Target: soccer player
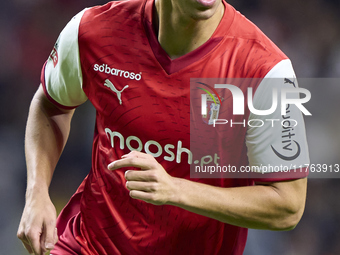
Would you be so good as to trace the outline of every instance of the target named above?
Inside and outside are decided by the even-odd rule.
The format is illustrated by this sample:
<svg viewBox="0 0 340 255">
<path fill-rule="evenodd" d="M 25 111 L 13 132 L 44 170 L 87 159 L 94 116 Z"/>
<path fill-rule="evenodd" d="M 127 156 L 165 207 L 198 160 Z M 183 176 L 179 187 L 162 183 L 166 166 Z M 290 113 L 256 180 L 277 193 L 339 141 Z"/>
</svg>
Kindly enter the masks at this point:
<svg viewBox="0 0 340 255">
<path fill-rule="evenodd" d="M 302 171 L 294 174 L 269 173 L 257 178 L 190 178 L 190 165 L 198 163 L 190 145 L 190 125 L 195 125 L 190 118 L 190 78 L 260 78 L 262 83 L 254 85 L 254 105 L 263 105 L 265 110 L 271 99 L 266 78 L 278 78 L 282 87 L 295 85 L 294 72 L 288 58 L 254 25 L 227 3 L 221 0 L 128 0 L 86 9 L 74 17 L 64 29 L 42 71 L 41 83 L 31 103 L 26 131 L 27 190 L 25 207 L 17 234 L 29 252 L 40 255 L 50 250 L 52 255 L 79 254 L 228 254 L 239 255 L 243 253 L 247 236 L 247 228 L 275 230 L 288 230 L 294 228 L 303 214 L 306 194 L 306 172 Z M 308 152 L 303 124 L 297 127 L 278 130 L 279 134 L 241 125 L 234 128 L 219 127 L 220 144 L 224 153 L 217 156 L 221 166 L 230 164 L 236 167 L 272 164 L 301 165 L 308 162 Z M 56 165 L 68 137 L 71 119 L 76 107 L 89 99 L 97 111 L 93 148 L 91 171 L 56 220 L 56 211 L 47 191 Z M 231 103 L 225 94 L 219 111 L 232 118 Z M 288 113 L 302 123 L 302 115 L 291 107 Z M 289 117 L 274 113 L 273 118 L 284 119 Z M 249 110 L 244 115 L 251 119 Z M 196 120 L 197 125 L 207 125 Z M 283 155 L 286 151 L 294 154 Z"/>
</svg>

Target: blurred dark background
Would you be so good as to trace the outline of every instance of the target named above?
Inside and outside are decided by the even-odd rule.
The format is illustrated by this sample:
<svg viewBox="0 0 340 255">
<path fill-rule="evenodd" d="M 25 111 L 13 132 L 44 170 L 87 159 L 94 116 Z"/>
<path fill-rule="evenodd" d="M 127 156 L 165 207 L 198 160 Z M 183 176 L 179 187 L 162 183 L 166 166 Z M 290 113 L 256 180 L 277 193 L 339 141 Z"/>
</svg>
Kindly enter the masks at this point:
<svg viewBox="0 0 340 255">
<path fill-rule="evenodd" d="M 13 255 L 26 254 L 20 242 L 15 236 L 24 205 L 24 198 L 26 182 L 26 173 L 24 157 L 24 131 L 30 101 L 39 84 L 40 72 L 42 66 L 50 53 L 61 30 L 74 15 L 86 7 L 107 3 L 103 0 L 13 0 L 0 2 L 0 158 L 0 254 Z M 230 0 L 232 5 L 261 28 L 291 59 L 298 77 L 309 78 L 340 78 L 340 0 L 313 0 L 305 1 L 283 0 Z M 250 230 L 245 255 L 340 255 L 340 179 L 334 178 L 309 179 L 308 195 L 305 214 L 297 227 L 291 232 L 275 232 L 254 230 Z M 306 117 L 307 133 L 312 163 L 329 164 L 339 163 L 340 143 L 338 110 L 340 106 L 340 86 L 336 81 L 329 85 L 323 79 L 320 83 L 305 87 L 311 91 L 312 99 L 307 108 L 313 113 L 313 117 Z M 94 111 L 88 102 L 77 109 L 72 125 L 71 135 L 54 177 L 50 192 L 58 211 L 62 208 L 90 169 L 91 151 L 94 120 Z"/>
</svg>

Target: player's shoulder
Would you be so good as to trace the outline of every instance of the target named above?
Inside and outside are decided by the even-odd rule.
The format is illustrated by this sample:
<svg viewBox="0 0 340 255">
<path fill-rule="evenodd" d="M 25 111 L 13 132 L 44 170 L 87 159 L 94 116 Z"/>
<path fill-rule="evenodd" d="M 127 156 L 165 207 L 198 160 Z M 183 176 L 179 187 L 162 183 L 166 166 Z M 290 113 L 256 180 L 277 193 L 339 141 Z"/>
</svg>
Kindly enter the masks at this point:
<svg viewBox="0 0 340 255">
<path fill-rule="evenodd" d="M 246 17 L 238 11 L 231 6 L 231 8 L 234 13 L 234 18 L 233 23 L 230 29 L 229 34 L 237 38 L 244 39 L 249 45 L 249 43 L 257 45 L 263 49 L 263 51 L 267 51 L 273 54 L 277 54 L 283 57 L 287 58 L 286 56 L 276 45 L 262 30 Z"/>
<path fill-rule="evenodd" d="M 81 40 L 97 40 L 103 36 L 107 36 L 118 33 L 117 31 L 130 30 L 139 26 L 136 24 L 140 24 L 141 16 L 145 2 L 144 0 L 126 0 L 124 1 L 116 1 L 110 2 L 104 5 L 96 6 L 86 9 L 82 17 L 79 28 L 79 36 L 82 37 Z"/>
<path fill-rule="evenodd" d="M 285 53 L 260 29 L 251 21 L 229 4 L 227 4 L 228 12 L 233 18 L 230 27 L 228 27 L 228 31 L 225 31 L 227 43 L 232 43 L 235 49 L 234 53 L 239 55 L 235 58 L 240 60 L 243 64 L 242 69 L 247 71 L 243 72 L 241 77 L 263 77 L 277 64 L 283 60 L 288 59 Z"/>
<path fill-rule="evenodd" d="M 86 21 L 90 20 L 95 19 L 106 17 L 107 18 L 120 16 L 118 15 L 124 13 L 127 15 L 130 15 L 134 13 L 139 14 L 141 11 L 145 1 L 141 0 L 123 0 L 121 1 L 112 1 L 107 3 L 103 5 L 95 6 L 88 8 L 85 13 L 83 19 L 86 19 Z"/>
</svg>

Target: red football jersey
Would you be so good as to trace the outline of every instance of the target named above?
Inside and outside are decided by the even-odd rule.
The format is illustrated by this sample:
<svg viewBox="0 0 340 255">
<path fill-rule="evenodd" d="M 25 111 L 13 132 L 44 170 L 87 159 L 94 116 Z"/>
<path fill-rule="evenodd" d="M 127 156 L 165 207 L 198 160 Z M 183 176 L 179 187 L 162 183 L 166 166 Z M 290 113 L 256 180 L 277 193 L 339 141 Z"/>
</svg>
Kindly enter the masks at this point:
<svg viewBox="0 0 340 255">
<path fill-rule="evenodd" d="M 225 13 L 218 27 L 211 38 L 199 48 L 179 58 L 171 60 L 158 42 L 152 20 L 154 4 L 152 0 L 131 0 L 119 2 L 112 2 L 105 5 L 87 9 L 76 16 L 63 31 L 42 73 L 42 81 L 45 92 L 51 101 L 61 107 L 73 108 L 89 99 L 96 109 L 96 120 L 91 171 L 58 219 L 59 241 L 52 253 L 56 255 L 69 254 L 203 254 L 242 254 L 246 243 L 247 229 L 233 226 L 168 205 L 158 206 L 130 198 L 125 184 L 124 169 L 113 171 L 107 169 L 108 164 L 133 150 L 142 151 L 153 155 L 171 176 L 190 179 L 190 165 L 197 161 L 190 147 L 190 79 L 223 77 L 244 78 L 263 78 L 272 71 L 273 77 L 290 77 L 294 76 L 289 60 L 258 28 L 224 1 Z M 236 128 L 223 130 L 224 151 L 228 151 L 221 160 L 237 166 L 248 165 L 253 149 L 247 147 L 247 128 L 240 125 Z M 191 180 L 222 187 L 252 186 L 253 180 L 245 178 L 199 178 Z M 223 107 L 228 108 L 233 102 L 226 100 Z M 244 116 L 249 117 L 249 112 Z"/>
</svg>

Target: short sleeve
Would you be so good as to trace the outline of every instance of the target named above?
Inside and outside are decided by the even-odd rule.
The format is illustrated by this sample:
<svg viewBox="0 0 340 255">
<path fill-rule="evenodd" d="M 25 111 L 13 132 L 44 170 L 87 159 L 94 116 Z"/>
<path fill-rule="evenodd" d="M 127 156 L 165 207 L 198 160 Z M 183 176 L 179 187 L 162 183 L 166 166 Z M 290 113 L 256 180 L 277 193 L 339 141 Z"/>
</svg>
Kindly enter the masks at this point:
<svg viewBox="0 0 340 255">
<path fill-rule="evenodd" d="M 41 80 L 46 96 L 54 103 L 60 107 L 65 108 L 74 108 L 83 103 L 88 99 L 84 92 L 82 87 L 83 81 L 79 54 L 78 37 L 79 25 L 85 10 L 83 11 L 77 14 L 66 26 L 61 33 L 50 55 L 43 68 L 41 76 Z"/>
<path fill-rule="evenodd" d="M 259 173 L 258 180 L 267 181 L 287 180 L 306 177 L 308 174 L 309 155 L 305 129 L 304 119 L 300 110 L 295 104 L 287 104 L 285 113 L 281 113 L 281 103 L 280 96 L 284 89 L 298 88 L 297 80 L 292 66 L 289 59 L 280 62 L 271 70 L 261 82 L 254 95 L 253 102 L 254 109 L 261 110 L 269 110 L 273 106 L 274 98 L 278 98 L 277 108 L 274 112 L 262 115 L 250 113 L 246 138 L 247 151 L 250 168 Z M 300 98 L 298 93 L 287 93 L 287 98 L 295 99 Z M 277 92 L 277 97 L 275 94 L 275 89 Z"/>
</svg>

